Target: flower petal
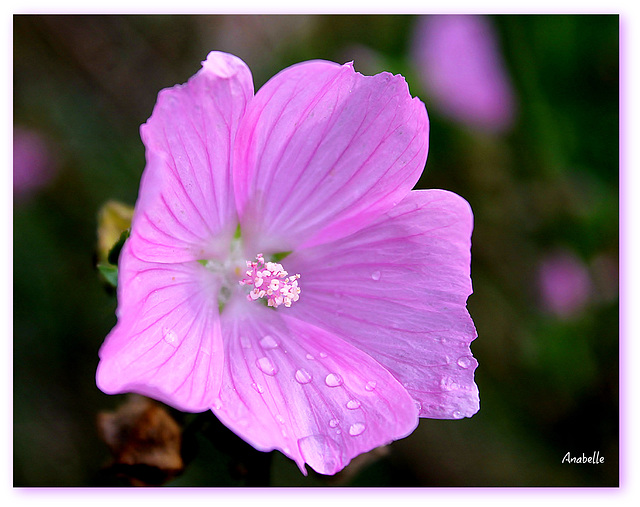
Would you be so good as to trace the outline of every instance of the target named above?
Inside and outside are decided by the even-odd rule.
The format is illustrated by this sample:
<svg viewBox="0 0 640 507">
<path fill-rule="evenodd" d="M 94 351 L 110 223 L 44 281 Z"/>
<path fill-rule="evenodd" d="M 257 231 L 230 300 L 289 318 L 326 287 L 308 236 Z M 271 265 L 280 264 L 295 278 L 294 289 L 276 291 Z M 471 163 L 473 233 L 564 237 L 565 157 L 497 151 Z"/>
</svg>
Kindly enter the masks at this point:
<svg viewBox="0 0 640 507">
<path fill-rule="evenodd" d="M 143 174 L 132 230 L 132 249 L 141 259 L 159 262 L 179 262 L 220 256 L 221 250 L 227 246 L 225 240 L 235 231 L 237 221 L 232 187 L 231 164 L 232 148 L 240 118 L 253 94 L 252 76 L 248 68 L 238 57 L 213 51 L 203 63 L 203 68 L 185 84 L 161 91 L 151 118 L 141 128 L 141 134 L 146 147 L 147 166 Z"/>
<path fill-rule="evenodd" d="M 252 311 L 225 311 L 222 316 L 225 339 L 225 370 L 219 403 L 212 408 L 220 420 L 259 450 L 278 449 L 296 461 L 303 472 L 305 462 L 319 473 L 333 474 L 342 469 L 354 456 L 408 435 L 417 425 L 417 410 L 412 399 L 402 387 L 386 370 L 364 353 L 332 334 L 289 317 L 285 314 L 246 301 L 241 304 L 253 304 Z"/>
<path fill-rule="evenodd" d="M 182 264 L 149 263 L 141 261 L 131 252 L 128 240 L 121 255 L 118 296 L 118 323 L 107 337 L 101 349 L 97 377 L 98 387 L 107 394 L 134 392 L 148 396 L 184 411 L 196 412 L 207 410 L 218 393 L 223 366 L 222 343 L 216 298 L 211 296 L 218 293 L 217 281 L 208 270 L 198 263 Z"/>
<path fill-rule="evenodd" d="M 235 150 L 234 184 L 243 235 L 256 242 L 255 251 L 285 251 L 304 244 L 308 246 L 343 237 L 363 227 L 402 199 L 417 181 L 425 165 L 428 147 L 428 120 L 425 106 L 418 98 L 411 99 L 405 79 L 385 72 L 369 78 L 355 72 L 350 64 L 340 66 L 331 62 L 313 61 L 296 65 L 282 71 L 260 89 L 248 107 L 238 132 Z"/>
<path fill-rule="evenodd" d="M 472 292 L 470 276 L 470 243 L 472 216 L 468 203 L 456 194 L 439 190 L 412 192 L 396 207 L 372 225 L 341 241 L 295 252 L 287 258 L 287 270 L 301 274 L 302 293 L 299 301 L 289 309 L 288 314 L 340 336 L 375 359 L 395 376 L 421 405 L 420 416 L 437 418 L 456 418 L 473 415 L 479 408 L 478 389 L 473 380 L 477 362 L 472 356 L 469 345 L 476 336 L 475 328 L 466 308 L 466 299 Z"/>
</svg>

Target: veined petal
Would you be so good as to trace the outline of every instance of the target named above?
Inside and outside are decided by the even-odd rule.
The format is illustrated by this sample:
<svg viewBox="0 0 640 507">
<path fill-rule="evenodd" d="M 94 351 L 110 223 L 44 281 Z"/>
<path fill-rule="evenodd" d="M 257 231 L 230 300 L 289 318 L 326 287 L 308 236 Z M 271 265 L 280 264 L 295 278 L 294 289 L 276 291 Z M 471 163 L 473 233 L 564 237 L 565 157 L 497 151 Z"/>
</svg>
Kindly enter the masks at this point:
<svg viewBox="0 0 640 507">
<path fill-rule="evenodd" d="M 207 410 L 219 391 L 223 365 L 222 342 L 217 303 L 218 283 L 211 273 L 199 263 L 179 264 L 153 263 L 141 261 L 131 252 L 128 240 L 124 247 L 119 268 L 118 309 L 118 322 L 101 347 L 97 378 L 98 387 L 107 394 L 134 392 L 154 398 L 183 411 L 196 412 Z"/>
<path fill-rule="evenodd" d="M 225 311 L 221 319 L 225 340 L 225 363 L 223 385 L 218 402 L 212 410 L 222 422 L 259 450 L 277 449 L 296 461 L 305 475 L 305 462 L 319 473 L 333 474 L 344 468 L 354 456 L 408 435 L 417 425 L 417 409 L 412 399 L 392 375 L 366 354 L 332 334 L 262 306 L 254 306 L 253 311 Z"/>
<path fill-rule="evenodd" d="M 178 262 L 218 257 L 236 226 L 236 217 L 231 170 L 232 160 L 232 148 L 240 119 L 253 94 L 252 76 L 247 66 L 237 57 L 223 53 L 211 52 L 200 71 L 185 84 L 161 91 L 151 118 L 141 128 L 141 135 L 146 147 L 147 165 L 143 174 L 132 226 L 132 249 L 141 259 L 158 262 Z"/>
<path fill-rule="evenodd" d="M 278 74 L 260 89 L 248 107 L 239 129 L 235 149 L 234 181 L 237 204 L 244 235 L 256 242 L 255 249 L 266 252 L 275 249 L 280 251 L 318 244 L 343 237 L 367 225 L 402 199 L 417 181 L 426 161 L 428 146 L 428 119 L 424 104 L 411 96 L 404 78 L 386 73 L 368 77 L 355 72 L 350 64 L 342 65 L 321 61 L 312 61 L 292 66 Z"/>
<path fill-rule="evenodd" d="M 343 240 L 295 252 L 287 258 L 287 268 L 301 274 L 304 285 L 303 298 L 288 310 L 287 314 L 336 334 L 367 353 L 392 373 L 421 405 L 420 416 L 437 418 L 458 418 L 473 415 L 479 408 L 478 389 L 474 382 L 474 373 L 477 363 L 470 352 L 470 343 L 476 336 L 475 328 L 466 308 L 466 300 L 472 291 L 470 275 L 470 241 L 473 218 L 468 202 L 455 194 L 440 190 L 412 191 L 402 202 L 370 226 Z"/>
</svg>

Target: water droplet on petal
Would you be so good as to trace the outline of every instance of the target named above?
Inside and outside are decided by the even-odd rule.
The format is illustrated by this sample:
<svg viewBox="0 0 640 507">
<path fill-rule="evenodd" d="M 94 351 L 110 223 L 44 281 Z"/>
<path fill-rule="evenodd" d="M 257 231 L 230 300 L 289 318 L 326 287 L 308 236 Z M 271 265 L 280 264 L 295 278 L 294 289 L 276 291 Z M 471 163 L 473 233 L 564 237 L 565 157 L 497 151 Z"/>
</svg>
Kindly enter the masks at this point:
<svg viewBox="0 0 640 507">
<path fill-rule="evenodd" d="M 349 434 L 352 436 L 357 436 L 363 433 L 365 429 L 365 425 L 362 423 L 357 422 L 359 423 L 354 423 L 350 426 L 349 430 Z"/>
<path fill-rule="evenodd" d="M 457 364 L 462 368 L 469 368 L 471 365 L 471 358 L 468 356 L 462 356 L 457 360 Z"/>
<path fill-rule="evenodd" d="M 462 418 L 462 416 L 461 412 L 456 410 L 456 411 L 453 412 L 452 415 L 453 418 L 458 419 Z"/>
<path fill-rule="evenodd" d="M 260 340 L 260 344 L 264 350 L 274 349 L 278 347 L 278 343 L 271 335 L 267 335 Z"/>
<path fill-rule="evenodd" d="M 326 358 L 327 356 L 328 355 L 324 352 L 320 352 L 319 355 L 322 358 Z"/>
<path fill-rule="evenodd" d="M 314 360 L 315 359 L 314 356 L 308 353 L 306 355 L 306 359 L 310 360 Z"/>
<path fill-rule="evenodd" d="M 376 281 L 380 280 L 381 276 L 381 275 L 380 271 L 375 271 L 371 276 L 374 281 Z"/>
<path fill-rule="evenodd" d="M 295 374 L 295 380 L 301 384 L 305 384 L 309 383 L 312 379 L 312 377 L 306 370 L 302 369 L 298 369 Z"/>
<path fill-rule="evenodd" d="M 377 383 L 376 381 L 370 381 L 365 385 L 365 389 L 368 391 L 372 391 L 376 389 Z"/>
<path fill-rule="evenodd" d="M 276 419 L 280 424 L 284 424 L 285 422 L 285 420 L 283 416 L 279 414 L 276 415 Z"/>
<path fill-rule="evenodd" d="M 277 372 L 276 368 L 268 357 L 260 357 L 256 362 L 257 367 L 264 373 L 271 376 L 275 375 Z"/>
<path fill-rule="evenodd" d="M 343 381 L 340 375 L 332 373 L 331 373 L 326 376 L 325 381 L 326 385 L 330 387 L 337 387 L 343 384 Z"/>
<path fill-rule="evenodd" d="M 445 376 L 441 379 L 440 386 L 441 388 L 445 390 L 457 390 L 459 387 L 458 383 L 454 379 L 450 377 Z"/>
<path fill-rule="evenodd" d="M 253 348 L 251 342 L 249 338 L 245 336 L 240 336 L 240 341 L 242 348 L 249 349 Z"/>
<path fill-rule="evenodd" d="M 335 418 L 334 418 L 329 421 L 329 426 L 332 428 L 334 428 L 338 426 L 339 424 L 339 420 Z"/>
<path fill-rule="evenodd" d="M 169 329 L 165 331 L 163 338 L 165 342 L 175 347 L 176 347 L 177 343 L 177 335 L 175 331 Z"/>
<path fill-rule="evenodd" d="M 252 383 L 251 387 L 259 393 L 259 394 L 263 394 L 264 393 L 264 389 L 262 385 L 256 383 Z"/>
<path fill-rule="evenodd" d="M 346 407 L 349 409 L 354 410 L 360 407 L 362 405 L 361 404 L 358 400 L 352 399 L 347 402 Z"/>
</svg>

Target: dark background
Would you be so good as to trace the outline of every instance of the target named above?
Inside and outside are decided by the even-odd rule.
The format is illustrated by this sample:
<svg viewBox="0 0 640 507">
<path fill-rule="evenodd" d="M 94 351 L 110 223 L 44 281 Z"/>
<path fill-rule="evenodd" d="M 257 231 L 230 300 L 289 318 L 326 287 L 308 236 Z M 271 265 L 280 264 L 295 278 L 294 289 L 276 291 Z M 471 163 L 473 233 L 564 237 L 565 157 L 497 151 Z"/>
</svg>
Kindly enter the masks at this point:
<svg viewBox="0 0 640 507">
<path fill-rule="evenodd" d="M 467 303 L 480 335 L 471 347 L 480 364 L 476 372 L 482 407 L 474 418 L 457 421 L 423 420 L 412 435 L 391 445 L 382 455 L 340 477 L 302 476 L 293 462 L 276 452 L 267 454 L 254 451 L 208 416 L 194 418 L 172 414 L 193 431 L 185 445 L 186 470 L 168 486 L 618 486 L 619 447 L 618 264 L 618 124 L 618 16 L 492 16 L 517 100 L 518 116 L 512 130 L 496 135 L 475 131 L 442 116 L 420 83 L 411 55 L 411 41 L 417 18 L 412 16 L 19 16 L 13 18 L 13 126 L 36 131 L 48 143 L 51 178 L 29 194 L 13 192 L 13 477 L 15 486 L 88 486 L 124 484 L 108 468 L 111 453 L 96 429 L 97 413 L 115 409 L 126 397 L 104 395 L 94 386 L 99 346 L 115 322 L 115 296 L 105 289 L 95 269 L 97 211 L 110 198 L 134 205 L 145 156 L 138 128 L 149 117 L 160 89 L 187 81 L 212 49 L 232 52 L 245 60 L 253 72 L 256 89 L 282 68 L 306 59 L 354 60 L 356 70 L 369 74 L 387 70 L 405 75 L 412 91 L 426 103 L 431 119 L 430 153 L 419 188 L 445 188 L 468 199 L 475 213 L 472 268 L 474 292 Z M 593 287 L 580 307 L 569 315 L 554 314 L 543 304 L 537 280 L 540 262 L 559 251 L 571 253 L 589 276 Z M 597 450 L 606 461 L 599 465 L 561 464 L 565 453 L 591 455 Z"/>
</svg>

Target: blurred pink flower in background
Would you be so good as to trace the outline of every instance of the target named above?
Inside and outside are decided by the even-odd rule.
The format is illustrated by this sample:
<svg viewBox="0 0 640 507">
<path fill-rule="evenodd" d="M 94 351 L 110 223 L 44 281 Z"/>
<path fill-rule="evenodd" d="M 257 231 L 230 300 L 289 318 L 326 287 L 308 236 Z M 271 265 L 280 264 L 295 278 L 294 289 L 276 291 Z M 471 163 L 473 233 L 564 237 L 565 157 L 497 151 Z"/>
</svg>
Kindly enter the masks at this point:
<svg viewBox="0 0 640 507">
<path fill-rule="evenodd" d="M 14 127 L 13 132 L 13 191 L 15 200 L 21 200 L 27 198 L 41 188 L 47 185 L 53 178 L 56 172 L 56 165 L 50 149 L 44 138 L 36 131 L 20 127 Z"/>
<path fill-rule="evenodd" d="M 191 413 L 211 409 L 220 420 L 258 450 L 278 449 L 294 460 L 305 474 L 305 462 L 322 474 L 335 474 L 355 456 L 412 433 L 421 417 L 456 419 L 472 416 L 480 407 L 474 373 L 477 363 L 469 348 L 477 333 L 465 305 L 471 290 L 470 245 L 474 217 L 466 200 L 444 190 L 413 190 L 427 159 L 429 125 L 425 104 L 410 95 L 404 78 L 385 73 L 370 77 L 355 72 L 352 66 L 323 61 L 302 62 L 279 72 L 254 95 L 251 71 L 241 59 L 229 54 L 211 51 L 201 70 L 186 83 L 160 92 L 152 116 L 141 129 L 147 159 L 129 235 L 119 259 L 117 323 L 100 350 L 97 384 L 105 393 L 137 392 Z"/>
<path fill-rule="evenodd" d="M 568 319 L 579 314 L 589 302 L 592 296 L 592 284 L 587 266 L 573 253 L 565 250 L 552 253 L 543 258 L 538 270 L 538 282 L 543 306 L 545 310 L 563 319 Z"/>
<path fill-rule="evenodd" d="M 451 119 L 476 129 L 486 129 L 496 132 L 504 131 L 513 124 L 515 103 L 512 89 L 491 20 L 485 16 L 467 15 L 433 15 L 419 18 L 415 30 L 412 52 L 415 65 L 433 107 Z"/>
</svg>

